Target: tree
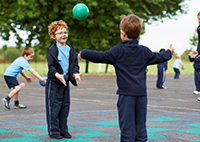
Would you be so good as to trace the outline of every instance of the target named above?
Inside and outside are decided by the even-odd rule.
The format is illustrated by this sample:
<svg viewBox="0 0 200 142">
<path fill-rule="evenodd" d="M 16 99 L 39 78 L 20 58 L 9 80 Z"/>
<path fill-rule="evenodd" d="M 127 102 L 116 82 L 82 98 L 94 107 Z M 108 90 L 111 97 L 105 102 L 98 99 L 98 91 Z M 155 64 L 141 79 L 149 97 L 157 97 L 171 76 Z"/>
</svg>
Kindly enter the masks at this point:
<svg viewBox="0 0 200 142">
<path fill-rule="evenodd" d="M 85 3 L 89 8 L 90 12 L 88 17 L 86 20 L 80 21 L 77 20 L 73 17 L 72 12 L 73 6 L 79 2 L 79 0 L 11 0 L 1 0 L 0 7 L 0 36 L 5 40 L 9 40 L 10 35 L 13 33 L 17 40 L 16 44 L 19 48 L 23 42 L 27 46 L 31 46 L 31 42 L 36 39 L 38 42 L 35 46 L 40 49 L 47 51 L 50 46 L 52 42 L 49 37 L 48 32 L 48 27 L 52 21 L 63 19 L 68 24 L 69 28 L 69 43 L 73 45 L 78 52 L 84 48 L 99 50 L 105 51 L 112 47 L 112 46 L 121 42 L 120 37 L 119 23 L 120 21 L 120 15 L 124 14 L 133 13 L 137 15 L 142 18 L 144 22 L 149 24 L 153 21 L 162 20 L 162 18 L 168 17 L 169 18 L 175 17 L 177 15 L 185 13 L 183 3 L 185 0 L 125 0 L 83 0 L 82 3 Z M 24 42 L 20 34 L 20 30 L 24 30 L 27 31 L 27 37 Z M 144 33 L 145 26 L 142 32 Z"/>
<path fill-rule="evenodd" d="M 189 61 L 188 55 L 192 50 L 192 48 L 188 49 L 187 48 L 181 56 L 181 59 L 185 61 Z"/>
<path fill-rule="evenodd" d="M 197 30 L 196 30 L 192 38 L 191 37 L 189 42 L 190 44 L 191 45 L 195 47 L 197 47 L 198 41 L 198 39 Z"/>
</svg>

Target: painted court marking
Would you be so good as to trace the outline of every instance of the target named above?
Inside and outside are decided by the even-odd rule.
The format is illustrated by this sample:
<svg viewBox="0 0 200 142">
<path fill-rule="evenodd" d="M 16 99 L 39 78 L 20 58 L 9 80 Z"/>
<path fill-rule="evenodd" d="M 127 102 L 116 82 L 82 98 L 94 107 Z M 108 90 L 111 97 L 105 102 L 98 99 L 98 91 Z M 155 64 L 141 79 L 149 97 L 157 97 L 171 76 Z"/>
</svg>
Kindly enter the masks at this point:
<svg viewBox="0 0 200 142">
<path fill-rule="evenodd" d="M 85 117 L 85 113 L 71 113 L 70 116 L 69 130 L 73 135 L 73 139 L 63 139 L 58 141 L 77 142 L 99 142 L 94 139 L 98 138 L 115 137 L 118 142 L 120 138 L 119 131 L 118 121 L 91 122 L 82 121 L 86 119 L 84 119 L 75 121 L 71 120 L 72 116 L 75 120 L 75 118 Z M 150 115 L 147 120 L 147 124 L 148 128 L 147 129 L 149 142 L 151 140 L 161 140 L 169 137 L 165 134 L 169 133 L 178 132 L 182 135 L 190 135 L 188 134 L 200 135 L 200 123 L 193 123 L 192 119 L 188 119 L 169 117 L 153 115 Z M 33 126 L 20 123 L 14 121 L 0 122 L 0 142 L 16 142 L 20 141 L 27 142 L 25 141 L 32 142 L 56 142 L 59 140 L 53 140 L 48 137 L 46 121 L 44 120 L 40 120 L 32 119 L 35 121 L 41 122 L 45 125 L 37 125 Z M 101 117 L 106 114 L 113 113 L 118 113 L 114 111 L 88 112 Z M 191 140 L 191 142 L 200 142 L 200 137 L 197 139 Z M 163 126 L 168 125 L 171 127 L 165 128 L 160 126 L 161 122 Z M 12 138 L 5 137 L 9 135 L 13 135 Z M 159 109 L 154 111 L 160 111 Z M 116 131 L 110 131 L 114 129 Z"/>
</svg>

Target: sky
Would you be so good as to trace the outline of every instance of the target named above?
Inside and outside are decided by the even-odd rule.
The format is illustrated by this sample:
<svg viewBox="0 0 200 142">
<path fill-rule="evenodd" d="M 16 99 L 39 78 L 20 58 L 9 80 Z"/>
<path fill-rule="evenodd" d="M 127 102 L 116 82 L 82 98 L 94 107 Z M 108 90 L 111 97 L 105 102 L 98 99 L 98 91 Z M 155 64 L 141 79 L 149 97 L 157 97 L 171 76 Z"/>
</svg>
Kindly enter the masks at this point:
<svg viewBox="0 0 200 142">
<path fill-rule="evenodd" d="M 188 0 L 185 2 L 188 6 L 187 10 L 187 14 L 185 14 L 178 16 L 177 20 L 171 19 L 164 19 L 164 23 L 158 22 L 154 22 L 150 25 L 145 25 L 145 34 L 141 36 L 140 42 L 139 43 L 148 47 L 153 51 L 158 51 L 162 48 L 168 49 L 171 43 L 176 53 L 180 55 L 187 49 L 190 49 L 192 46 L 195 51 L 197 47 L 194 47 L 189 44 L 189 39 L 192 38 L 199 24 L 198 25 L 197 15 L 200 10 L 200 0 Z"/>
<path fill-rule="evenodd" d="M 181 55 L 186 49 L 190 49 L 192 47 L 189 43 L 189 39 L 193 36 L 198 25 L 197 14 L 200 10 L 200 0 L 186 0 L 185 2 L 188 6 L 187 10 L 187 14 L 180 15 L 176 20 L 174 19 L 164 19 L 162 24 L 159 20 L 159 22 L 154 22 L 150 25 L 145 25 L 145 34 L 141 35 L 141 39 L 140 39 L 139 43 L 148 47 L 153 51 L 158 51 L 162 48 L 168 49 L 168 48 L 172 43 L 174 50 L 175 48 L 175 53 Z M 11 46 L 15 46 L 15 38 L 11 37 L 9 41 L 4 41 L 0 38 L 0 48 L 4 45 Z M 26 32 L 22 32 L 21 34 L 25 37 L 27 36 Z M 197 49 L 193 46 L 193 50 Z"/>
</svg>

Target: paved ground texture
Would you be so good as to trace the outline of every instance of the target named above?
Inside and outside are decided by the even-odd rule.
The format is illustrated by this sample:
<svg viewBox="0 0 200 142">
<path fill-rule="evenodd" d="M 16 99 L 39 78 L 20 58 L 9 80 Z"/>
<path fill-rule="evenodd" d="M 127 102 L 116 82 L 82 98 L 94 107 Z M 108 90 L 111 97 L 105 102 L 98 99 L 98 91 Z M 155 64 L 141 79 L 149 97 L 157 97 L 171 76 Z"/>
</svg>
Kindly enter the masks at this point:
<svg viewBox="0 0 200 142">
<path fill-rule="evenodd" d="M 20 96 L 20 103 L 27 105 L 27 109 L 21 110 L 17 110 L 13 108 L 13 98 L 10 104 L 12 110 L 7 110 L 1 102 L 0 107 L 0 142 L 55 142 L 59 141 L 68 142 L 120 142 L 120 133 L 118 125 L 118 120 L 116 104 L 118 97 L 115 93 L 117 89 L 115 80 L 116 80 L 115 75 L 83 75 L 78 87 L 71 86 L 71 109 L 69 119 L 69 131 L 73 137 L 72 139 L 64 139 L 60 140 L 50 139 L 47 133 L 47 129 L 45 113 L 44 87 L 39 86 L 37 79 L 33 77 L 34 81 L 30 84 L 26 83 L 24 78 L 18 76 L 19 82 L 25 82 L 26 86 L 21 89 Z M 191 94 L 195 88 L 194 85 L 194 79 L 193 75 L 181 75 L 179 79 L 173 79 L 173 75 L 168 75 L 164 85 L 169 88 L 165 90 L 159 90 L 155 87 L 157 76 L 148 74 L 147 78 L 148 102 L 148 116 L 147 120 L 148 142 L 200 142 L 200 102 L 196 101 L 198 96 Z M 3 77 L 0 77 L 0 98 L 3 98 L 10 92 L 4 81 Z"/>
</svg>

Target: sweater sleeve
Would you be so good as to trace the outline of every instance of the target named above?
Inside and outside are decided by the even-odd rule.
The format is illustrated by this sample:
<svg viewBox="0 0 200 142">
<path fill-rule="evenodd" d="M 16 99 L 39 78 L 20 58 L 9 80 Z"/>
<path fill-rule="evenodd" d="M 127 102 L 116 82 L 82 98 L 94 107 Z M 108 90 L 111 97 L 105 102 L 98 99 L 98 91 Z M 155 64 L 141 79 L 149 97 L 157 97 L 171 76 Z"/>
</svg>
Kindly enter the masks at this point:
<svg viewBox="0 0 200 142">
<path fill-rule="evenodd" d="M 147 65 L 157 64 L 160 63 L 165 62 L 171 59 L 172 55 L 171 56 L 171 51 L 170 50 L 166 50 L 166 51 L 159 53 L 155 53 L 150 51 L 148 55 L 150 55 L 148 57 L 149 59 L 147 63 Z"/>
<path fill-rule="evenodd" d="M 93 51 L 86 49 L 82 50 L 81 53 L 81 58 L 82 58 L 95 63 L 103 63 L 114 64 L 117 58 L 118 54 L 116 48 L 112 48 L 108 51 L 104 51 L 106 52 L 100 51 Z"/>
<path fill-rule="evenodd" d="M 194 61 L 194 58 L 191 58 L 189 55 L 188 57 L 191 63 L 192 62 Z"/>
</svg>

